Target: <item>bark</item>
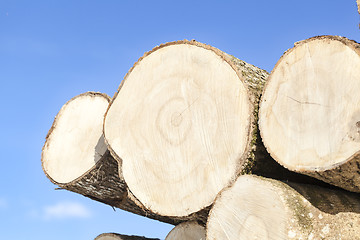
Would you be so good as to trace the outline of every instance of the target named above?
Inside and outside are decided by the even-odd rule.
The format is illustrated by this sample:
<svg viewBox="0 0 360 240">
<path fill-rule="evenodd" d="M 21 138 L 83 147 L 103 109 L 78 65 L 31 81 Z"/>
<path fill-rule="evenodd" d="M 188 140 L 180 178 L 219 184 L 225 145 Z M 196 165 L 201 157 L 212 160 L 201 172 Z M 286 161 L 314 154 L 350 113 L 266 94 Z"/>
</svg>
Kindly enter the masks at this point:
<svg viewBox="0 0 360 240">
<path fill-rule="evenodd" d="M 310 176 L 350 191 L 360 192 L 360 98 L 358 93 L 360 89 L 360 45 L 354 41 L 339 36 L 319 36 L 296 43 L 294 47 L 286 52 L 278 62 L 270 75 L 266 84 L 260 106 L 259 122 L 262 139 L 270 155 L 279 163 L 290 170 Z"/>
<path fill-rule="evenodd" d="M 121 162 L 124 177 L 131 191 L 149 210 L 162 215 L 183 217 L 210 206 L 220 190 L 231 183 L 238 175 L 250 172 L 254 167 L 257 148 L 257 127 L 258 101 L 268 74 L 267 72 L 207 45 L 194 41 L 185 40 L 160 45 L 144 55 L 126 75 L 112 101 L 105 116 L 104 127 L 105 138 L 112 155 Z M 230 115 L 239 113 L 237 116 Z"/>
<path fill-rule="evenodd" d="M 235 239 L 260 239 L 264 240 L 271 239 L 277 240 L 290 239 L 325 239 L 329 240 L 346 239 L 351 240 L 360 239 L 358 233 L 360 229 L 360 200 L 358 195 L 341 190 L 334 190 L 323 188 L 318 186 L 292 183 L 286 183 L 271 179 L 260 177 L 253 175 L 245 175 L 239 177 L 237 181 L 229 188 L 223 190 L 216 200 L 212 209 L 209 215 L 207 226 L 207 239 L 222 239 L 226 240 Z"/>
<path fill-rule="evenodd" d="M 100 99 L 106 98 L 109 102 L 109 97 L 103 94 L 89 92 L 78 96 L 72 99 L 64 105 L 56 117 L 52 126 L 46 138 L 42 153 L 42 164 L 44 172 L 49 179 L 61 189 L 65 189 L 111 206 L 143 216 L 175 225 L 180 223 L 185 220 L 177 218 L 166 217 L 155 214 L 145 209 L 141 203 L 131 194 L 121 174 L 121 167 L 106 148 L 98 160 L 81 158 L 83 149 L 89 145 L 97 147 L 102 144 L 101 138 L 103 115 L 99 116 L 101 124 L 90 125 L 81 131 L 74 131 L 87 123 L 89 114 L 97 108 L 91 101 L 95 98 Z M 62 172 L 66 173 L 76 168 L 78 162 L 84 162 L 86 159 L 93 163 L 88 169 L 81 167 L 78 176 L 71 176 L 73 179 L 67 182 L 58 180 L 64 178 L 57 172 Z M 79 101 L 85 101 L 85 106 L 90 109 L 83 110 L 85 116 L 78 126 L 72 125 L 79 118 L 78 113 L 82 110 L 75 108 Z M 57 139 L 62 138 L 67 132 L 71 132 L 70 139 L 80 139 L 81 141 L 66 145 L 66 142 L 62 140 L 58 141 Z M 184 219 L 196 219 L 203 222 L 206 221 L 207 212 L 200 212 L 202 213 L 192 215 Z M 99 136 L 89 134 L 89 129 L 100 132 Z M 107 106 L 102 106 L 104 115 Z M 57 151 L 59 146 L 62 151 Z M 93 149 L 93 152 L 98 153 L 98 151 Z M 80 155 L 76 154 L 80 151 Z"/>
<path fill-rule="evenodd" d="M 114 233 L 103 233 L 96 237 L 95 240 L 160 240 L 157 238 L 149 238 L 137 236 L 131 236 Z"/>
<path fill-rule="evenodd" d="M 192 221 L 188 222 L 185 222 L 178 225 L 173 228 L 166 237 L 165 240 L 185 240 L 183 239 L 190 240 L 205 240 L 205 227 L 196 222 Z"/>
</svg>

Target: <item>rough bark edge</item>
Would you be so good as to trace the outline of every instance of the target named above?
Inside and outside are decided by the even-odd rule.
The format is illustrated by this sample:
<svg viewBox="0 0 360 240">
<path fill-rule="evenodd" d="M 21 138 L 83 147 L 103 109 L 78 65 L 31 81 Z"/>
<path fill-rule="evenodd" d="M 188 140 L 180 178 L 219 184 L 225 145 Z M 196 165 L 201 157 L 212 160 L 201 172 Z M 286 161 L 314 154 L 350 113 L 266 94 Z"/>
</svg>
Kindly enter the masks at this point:
<svg viewBox="0 0 360 240">
<path fill-rule="evenodd" d="M 60 187 L 56 189 L 63 189 L 77 193 L 96 201 L 106 204 L 114 208 L 114 207 L 143 216 L 160 221 L 174 225 L 181 223 L 183 220 L 158 215 L 148 211 L 129 191 L 127 185 L 119 173 L 119 164 L 110 154 L 109 150 L 107 150 L 94 166 L 77 178 L 67 183 L 60 183 L 54 180 L 46 171 L 44 167 L 43 151 L 41 155 L 42 168 L 44 173 L 51 182 Z M 42 149 L 43 150 L 47 144 L 52 132 L 56 128 L 59 116 L 68 104 L 79 97 L 90 95 L 91 96 L 102 96 L 110 102 L 110 97 L 106 94 L 95 92 L 87 92 L 76 96 L 71 99 L 64 105 L 56 116 L 52 125 L 46 137 L 45 143 Z M 208 212 L 204 212 L 190 217 L 205 223 Z"/>
<path fill-rule="evenodd" d="M 103 233 L 99 235 L 93 240 L 101 240 L 102 237 L 104 237 L 108 236 L 113 237 L 119 240 L 159 240 L 161 239 L 155 238 L 147 238 L 142 236 L 138 236 L 130 235 L 132 236 L 126 235 L 124 235 L 116 233 Z"/>
<path fill-rule="evenodd" d="M 355 183 L 354 179 L 356 175 L 360 175 L 360 151 L 356 152 L 349 158 L 339 163 L 337 163 L 325 168 L 315 168 L 311 170 L 301 170 L 293 169 L 288 166 L 284 165 L 275 159 L 280 159 L 268 147 L 266 142 L 263 142 L 264 145 L 271 157 L 281 165 L 291 171 L 293 171 L 313 177 L 325 182 L 333 185 L 347 190 L 356 192 L 360 192 L 360 180 L 357 187 Z M 266 91 L 267 85 L 271 82 L 272 74 L 277 68 L 281 61 L 297 47 L 312 41 L 319 40 L 331 40 L 340 42 L 345 45 L 353 49 L 360 57 L 360 44 L 355 41 L 341 36 L 323 35 L 321 36 L 317 36 L 304 40 L 295 43 L 293 48 L 287 50 L 280 58 L 271 72 L 265 85 L 263 91 Z M 350 171 L 348 175 L 353 177 L 345 177 L 339 175 L 346 171 Z M 263 99 L 260 99 L 260 110 L 261 112 L 261 107 Z M 261 128 L 261 124 L 259 124 L 260 134 L 262 132 Z M 345 186 L 349 184 L 351 186 Z"/>
<path fill-rule="evenodd" d="M 192 40 L 190 41 L 185 39 L 177 41 L 165 43 L 155 47 L 150 51 L 146 52 L 133 66 L 127 73 L 118 88 L 112 99 L 104 116 L 104 121 L 103 128 L 105 143 L 106 143 L 111 154 L 119 163 L 119 169 L 122 165 L 122 160 L 116 153 L 108 142 L 105 133 L 105 121 L 108 112 L 128 77 L 136 66 L 145 58 L 154 52 L 160 49 L 168 46 L 184 44 L 200 47 L 213 52 L 223 60 L 230 65 L 237 75 L 240 81 L 245 85 L 245 89 L 248 96 L 249 112 L 250 114 L 249 119 L 250 123 L 247 130 L 248 134 L 247 145 L 243 154 L 239 159 L 239 163 L 236 170 L 236 173 L 232 179 L 230 179 L 227 185 L 230 185 L 239 175 L 251 172 L 251 170 L 255 163 L 255 153 L 256 149 L 258 126 L 257 128 L 258 116 L 258 109 L 260 97 L 262 91 L 268 74 L 266 71 L 245 62 L 225 53 L 218 49 L 209 45 Z M 178 218 L 186 220 L 197 220 L 189 216 L 193 215 L 193 214 L 202 216 L 207 215 L 211 204 L 204 209 L 184 217 L 178 217 L 172 216 L 172 218 Z"/>
</svg>

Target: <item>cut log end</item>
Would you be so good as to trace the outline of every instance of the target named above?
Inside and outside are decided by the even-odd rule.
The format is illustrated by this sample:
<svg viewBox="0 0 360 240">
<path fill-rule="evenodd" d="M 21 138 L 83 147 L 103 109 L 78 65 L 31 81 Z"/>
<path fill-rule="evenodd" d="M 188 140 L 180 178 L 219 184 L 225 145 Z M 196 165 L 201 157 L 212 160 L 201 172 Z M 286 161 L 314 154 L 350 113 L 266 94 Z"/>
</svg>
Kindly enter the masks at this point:
<svg viewBox="0 0 360 240">
<path fill-rule="evenodd" d="M 55 119 L 53 125 L 48 134 L 46 140 L 42 153 L 42 165 L 45 173 L 55 183 L 65 184 L 73 181 L 81 176 L 91 169 L 101 158 L 105 153 L 107 149 L 102 132 L 102 127 L 104 115 L 108 106 L 110 99 L 107 95 L 99 93 L 87 92 L 76 97 L 67 102 L 60 110 Z"/>
<path fill-rule="evenodd" d="M 245 175 L 238 178 L 234 185 L 226 189 L 218 196 L 210 213 L 207 224 L 207 239 L 212 240 L 219 239 L 228 240 L 239 239 L 243 240 L 258 239 L 264 240 L 311 239 L 329 239 L 333 240 L 342 239 L 352 240 L 359 239 L 357 231 L 360 230 L 359 198 L 344 191 L 326 189 L 309 185 L 302 185 L 292 184 L 292 186 L 296 186 L 296 190 L 283 182 L 250 175 Z"/>
<path fill-rule="evenodd" d="M 265 145 L 272 157 L 288 169 L 300 172 L 309 172 L 330 170 L 359 157 L 360 149 L 360 93 L 360 57 L 359 44 L 342 37 L 332 36 L 319 36 L 297 43 L 294 48 L 286 52 L 278 62 L 268 79 L 260 105 L 259 122 L 260 132 Z"/>
<path fill-rule="evenodd" d="M 262 138 L 269 151 L 280 163 L 293 170 L 325 170 L 346 160 L 360 150 L 360 90 L 360 55 L 351 42 L 347 43 L 341 38 L 320 37 L 307 40 L 297 44 L 294 48 L 286 53 L 279 61 L 269 78 L 262 98 L 260 110 L 260 126 Z"/>
<path fill-rule="evenodd" d="M 246 176 L 242 176 L 236 181 L 232 187 L 227 190 L 223 191 L 216 201 L 209 215 L 207 226 L 207 239 L 222 239 L 226 240 L 239 239 L 257 239 L 262 240 L 275 239 L 279 240 L 286 239 L 286 214 L 284 206 L 278 194 L 265 184 L 258 184 L 252 177 Z"/>
<path fill-rule="evenodd" d="M 205 240 L 205 232 L 206 234 L 205 227 L 204 227 L 196 222 L 185 222 L 178 225 L 172 229 L 166 237 L 165 240 Z"/>
<path fill-rule="evenodd" d="M 250 134 L 253 105 L 249 102 L 249 96 L 241 74 L 225 54 L 212 47 L 192 41 L 181 41 L 160 46 L 140 59 L 128 73 L 113 100 L 106 115 L 104 126 L 105 136 L 114 155 L 122 159 L 123 175 L 132 193 L 149 209 L 159 214 L 173 216 L 185 216 L 198 211 L 211 204 L 217 194 L 222 188 L 230 183 L 240 170 L 241 166 L 246 160 L 251 138 Z"/>
</svg>

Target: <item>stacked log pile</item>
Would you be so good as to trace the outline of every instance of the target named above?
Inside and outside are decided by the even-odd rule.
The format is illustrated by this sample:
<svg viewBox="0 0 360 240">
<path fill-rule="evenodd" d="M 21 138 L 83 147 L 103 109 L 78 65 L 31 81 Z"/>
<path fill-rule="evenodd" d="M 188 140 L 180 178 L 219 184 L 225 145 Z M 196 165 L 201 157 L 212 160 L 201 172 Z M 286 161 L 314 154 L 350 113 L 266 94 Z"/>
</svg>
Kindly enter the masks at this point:
<svg viewBox="0 0 360 240">
<path fill-rule="evenodd" d="M 60 187 L 112 206 L 176 226 L 165 239 L 206 239 L 220 239 L 360 239 L 357 233 L 360 229 L 360 117 L 360 44 L 342 37 L 322 36 L 312 38 L 298 43 L 284 54 L 270 74 L 263 70 L 207 45 L 194 41 L 179 41 L 160 45 L 144 55 L 129 71 L 112 100 L 105 94 L 90 92 L 77 96 L 64 105 L 56 117 L 46 139 L 42 154 L 43 169 L 48 178 Z M 103 234 L 96 239 L 145 239 L 113 234 Z"/>
</svg>

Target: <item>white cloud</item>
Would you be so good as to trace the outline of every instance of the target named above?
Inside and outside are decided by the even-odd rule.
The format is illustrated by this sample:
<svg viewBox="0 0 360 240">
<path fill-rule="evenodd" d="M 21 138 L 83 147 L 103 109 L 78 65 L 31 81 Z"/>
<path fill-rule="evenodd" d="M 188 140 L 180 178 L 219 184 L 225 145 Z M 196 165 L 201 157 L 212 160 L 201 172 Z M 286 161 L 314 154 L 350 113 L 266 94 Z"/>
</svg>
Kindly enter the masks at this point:
<svg viewBox="0 0 360 240">
<path fill-rule="evenodd" d="M 47 206 L 43 208 L 43 218 L 46 220 L 56 219 L 75 218 L 87 218 L 91 216 L 91 213 L 89 209 L 88 209 L 83 205 L 79 203 L 73 202 L 60 202 L 56 204 L 51 206 Z"/>
</svg>

